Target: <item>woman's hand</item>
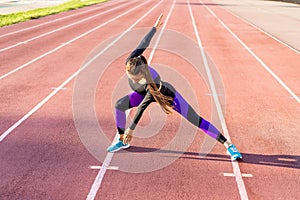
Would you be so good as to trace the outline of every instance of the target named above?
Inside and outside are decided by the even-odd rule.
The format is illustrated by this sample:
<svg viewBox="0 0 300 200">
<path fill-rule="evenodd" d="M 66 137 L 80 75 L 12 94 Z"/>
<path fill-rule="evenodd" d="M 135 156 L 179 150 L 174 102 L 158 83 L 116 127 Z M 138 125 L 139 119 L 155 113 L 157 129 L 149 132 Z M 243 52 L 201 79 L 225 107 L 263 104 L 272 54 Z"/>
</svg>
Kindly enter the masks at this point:
<svg viewBox="0 0 300 200">
<path fill-rule="evenodd" d="M 154 26 L 154 27 L 158 29 L 163 23 L 162 21 L 163 13 L 158 17 L 158 18 Z"/>
<path fill-rule="evenodd" d="M 124 136 L 123 134 L 123 138 L 122 141 L 123 139 L 123 144 L 126 144 L 130 142 L 133 136 L 133 130 L 132 130 L 129 128 L 128 127 L 125 131 Z"/>
</svg>

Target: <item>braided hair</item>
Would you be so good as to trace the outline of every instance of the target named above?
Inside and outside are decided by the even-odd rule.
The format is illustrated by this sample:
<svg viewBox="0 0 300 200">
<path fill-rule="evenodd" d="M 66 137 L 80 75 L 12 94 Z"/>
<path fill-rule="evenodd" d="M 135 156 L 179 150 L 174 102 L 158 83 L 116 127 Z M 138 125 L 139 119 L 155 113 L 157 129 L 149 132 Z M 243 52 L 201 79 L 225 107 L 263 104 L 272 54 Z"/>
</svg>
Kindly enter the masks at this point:
<svg viewBox="0 0 300 200">
<path fill-rule="evenodd" d="M 160 92 L 161 86 L 158 88 L 156 84 L 153 80 L 151 76 L 146 58 L 143 56 L 137 56 L 139 57 L 130 58 L 126 64 L 126 72 L 132 75 L 136 75 L 140 73 L 144 74 L 146 79 L 147 85 L 147 87 L 149 91 L 154 98 L 160 105 L 163 111 L 167 114 L 172 114 L 172 110 L 173 106 L 171 104 L 173 98 L 165 95 Z"/>
</svg>

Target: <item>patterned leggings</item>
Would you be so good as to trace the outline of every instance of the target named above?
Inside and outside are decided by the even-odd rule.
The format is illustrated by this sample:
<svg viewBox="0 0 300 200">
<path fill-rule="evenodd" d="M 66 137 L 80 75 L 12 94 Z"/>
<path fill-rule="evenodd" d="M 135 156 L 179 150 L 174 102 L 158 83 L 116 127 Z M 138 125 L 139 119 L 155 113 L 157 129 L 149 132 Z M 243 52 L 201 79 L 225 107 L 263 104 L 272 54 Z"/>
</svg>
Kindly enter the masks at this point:
<svg viewBox="0 0 300 200">
<path fill-rule="evenodd" d="M 209 122 L 198 115 L 195 111 L 182 96 L 182 95 L 177 92 L 176 91 L 174 96 L 173 103 L 173 107 L 175 111 L 176 111 L 189 121 L 191 123 L 196 126 L 202 130 L 208 135 L 213 138 L 217 140 L 223 144 L 227 140 L 214 125 Z M 141 103 L 144 98 L 144 96 L 136 92 L 133 92 L 129 94 L 118 100 L 115 106 L 115 111 L 116 123 L 119 134 L 123 134 L 125 129 L 126 123 L 126 116 L 125 112 L 126 110 L 131 108 L 136 107 Z"/>
</svg>

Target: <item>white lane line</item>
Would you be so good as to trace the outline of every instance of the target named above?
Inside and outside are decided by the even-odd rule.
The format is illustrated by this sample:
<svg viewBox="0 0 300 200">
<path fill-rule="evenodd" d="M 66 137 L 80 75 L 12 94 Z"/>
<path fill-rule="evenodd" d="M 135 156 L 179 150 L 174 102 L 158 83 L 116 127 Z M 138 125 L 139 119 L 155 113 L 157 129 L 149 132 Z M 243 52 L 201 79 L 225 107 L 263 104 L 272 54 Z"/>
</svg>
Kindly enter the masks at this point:
<svg viewBox="0 0 300 200">
<path fill-rule="evenodd" d="M 211 93 L 206 93 L 205 95 L 210 96 L 214 95 Z M 218 96 L 223 96 L 223 94 L 215 94 Z"/>
<path fill-rule="evenodd" d="M 169 12 L 165 20 L 164 21 L 163 25 L 161 29 L 161 31 L 157 38 L 156 42 L 155 42 L 152 50 L 149 56 L 147 62 L 148 60 L 149 66 L 153 58 L 155 51 L 156 50 L 158 45 L 160 41 L 166 26 L 168 22 L 172 12 L 173 12 L 176 0 L 174 0 Z"/>
<path fill-rule="evenodd" d="M 93 200 L 95 197 L 99 189 L 105 173 L 108 167 L 109 166 L 114 153 L 110 153 L 108 152 L 101 168 L 101 169 L 98 174 L 87 197 L 87 200 Z M 157 46 L 165 28 L 166 24 L 167 24 L 171 14 L 173 12 L 176 0 L 173 0 L 173 3 L 168 14 L 161 31 L 159 36 L 150 54 L 152 56 L 149 56 L 148 63 L 150 64 Z M 158 3 L 158 4 L 146 13 L 147 15 L 160 4 L 161 4 L 162 0 Z M 118 132 L 115 136 L 113 143 L 117 140 L 118 136 Z M 128 117 L 130 111 L 128 109 L 126 112 L 126 117 Z"/>
<path fill-rule="evenodd" d="M 236 175 L 233 173 L 223 173 L 223 176 L 228 177 L 233 177 Z M 242 175 L 241 173 L 242 177 L 250 178 L 254 176 L 251 174 L 242 173 Z"/>
<path fill-rule="evenodd" d="M 48 32 L 44 33 L 32 38 L 28 39 L 24 41 L 19 42 L 10 46 L 6 47 L 2 49 L 0 49 L 0 53 L 19 46 L 43 37 L 59 31 L 66 29 L 70 27 L 81 23 L 92 19 L 99 16 L 103 15 L 116 10 L 123 7 L 128 6 L 126 5 L 130 4 L 134 1 L 128 1 L 131 2 L 131 3 L 121 4 L 121 5 L 105 11 L 106 12 L 101 12 L 95 15 L 93 15 L 89 17 L 85 18 L 75 22 L 61 27 Z"/>
<path fill-rule="evenodd" d="M 203 62 L 205 67 L 209 82 L 210 87 L 212 94 L 213 99 L 216 106 L 218 115 L 222 126 L 223 132 L 226 138 L 230 141 L 230 138 L 226 123 L 217 94 L 217 92 L 215 86 L 209 66 L 207 60 L 202 44 L 197 28 L 197 27 L 191 7 L 190 2 L 191 1 L 187 0 L 190 14 L 196 38 L 197 38 L 198 45 L 200 49 Z M 248 196 L 246 190 L 242 177 L 239 166 L 237 161 L 231 161 L 239 192 L 240 196 L 242 200 L 248 200 Z"/>
<path fill-rule="evenodd" d="M 285 83 L 269 68 L 254 52 L 232 31 L 231 30 L 214 12 L 201 1 L 201 4 L 209 11 L 230 34 L 246 49 L 261 65 L 266 71 L 270 73 L 281 86 L 299 103 L 300 103 L 300 99 Z"/>
<path fill-rule="evenodd" d="M 109 166 L 108 165 L 107 170 L 119 170 L 119 167 L 117 166 Z M 103 167 L 101 166 L 89 166 L 89 169 L 94 169 L 99 170 Z"/>
<path fill-rule="evenodd" d="M 95 197 L 99 189 L 103 179 L 106 172 L 109 167 L 111 161 L 114 153 L 112 153 L 108 152 L 103 163 L 101 168 L 98 173 L 93 183 L 89 193 L 87 196 L 86 200 L 93 200 Z M 118 137 L 118 134 L 116 134 L 114 138 L 113 143 L 117 141 Z"/>
<path fill-rule="evenodd" d="M 113 18 L 98 26 L 80 35 L 70 40 L 65 43 L 60 45 L 53 49 L 39 56 L 24 64 L 5 74 L 1 76 L 0 75 L 0 80 L 1 80 L 18 71 L 39 60 L 55 52 L 60 49 L 77 40 L 89 34 L 106 25 L 123 16 L 140 7 L 146 3 L 148 2 L 145 2 L 143 3 L 130 9 L 118 16 Z"/>
<path fill-rule="evenodd" d="M 59 86 L 44 99 L 31 110 L 19 120 L 12 126 L 7 130 L 0 136 L 0 142 L 1 142 L 15 129 L 28 118 L 39 109 L 46 103 L 58 92 L 63 88 L 73 79 L 82 71 L 92 62 L 98 57 L 106 51 L 123 36 L 126 32 L 125 33 L 118 37 L 118 38 L 105 48 L 98 54 L 90 60 L 91 61 L 87 63 L 81 68 L 73 74 L 64 82 Z M 106 24 L 122 16 L 123 16 L 140 7 L 147 3 L 147 1 L 145 1 L 145 2 L 135 7 L 130 9 L 116 17 L 110 20 L 105 23 L 104 24 Z M 85 33 L 86 34 L 87 34 L 97 29 L 97 27 L 95 28 Z M 103 26 L 103 24 L 102 25 L 98 26 L 98 27 Z"/>
<path fill-rule="evenodd" d="M 296 97 L 290 96 L 290 98 L 294 98 Z M 299 98 L 300 98 L 300 96 L 296 96 Z"/>
<path fill-rule="evenodd" d="M 288 162 L 296 162 L 299 161 L 295 158 L 283 158 L 285 157 L 281 158 L 280 157 L 276 159 L 279 161 Z"/>
<path fill-rule="evenodd" d="M 63 88 L 51 87 L 50 90 L 58 90 L 56 89 L 63 90 L 67 90 L 67 88 Z"/>
<path fill-rule="evenodd" d="M 83 12 L 77 13 L 60 18 L 43 23 L 33 26 L 16 31 L 11 32 L 1 35 L 0 34 L 0 38 L 4 37 L 18 33 L 33 29 L 38 27 L 53 23 L 59 21 L 69 18 L 86 13 L 96 10 L 108 7 L 109 6 L 114 5 L 115 3 L 118 4 L 122 2 L 118 1 L 119 2 L 113 1 L 112 2 L 114 3 L 110 3 L 111 1 L 107 2 L 104 2 L 98 5 L 101 5 L 96 7 L 95 8 L 84 11 Z"/>
</svg>

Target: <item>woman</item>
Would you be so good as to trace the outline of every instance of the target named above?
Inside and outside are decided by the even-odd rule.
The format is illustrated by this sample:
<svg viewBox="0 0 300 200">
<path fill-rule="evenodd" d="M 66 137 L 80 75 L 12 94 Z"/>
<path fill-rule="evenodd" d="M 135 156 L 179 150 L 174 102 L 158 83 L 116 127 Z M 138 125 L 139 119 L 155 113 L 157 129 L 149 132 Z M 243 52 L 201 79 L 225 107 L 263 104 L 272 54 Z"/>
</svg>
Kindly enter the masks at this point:
<svg viewBox="0 0 300 200">
<path fill-rule="evenodd" d="M 157 29 L 162 25 L 162 13 L 157 20 L 154 26 L 148 34 L 144 38 L 139 45 L 130 55 L 126 60 L 126 73 L 128 77 L 129 84 L 133 91 L 132 93 L 118 100 L 115 106 L 116 116 L 116 123 L 119 135 L 119 139 L 116 143 L 111 145 L 107 150 L 110 152 L 115 152 L 121 149 L 125 149 L 129 147 L 129 143 L 133 136 L 133 132 L 144 111 L 150 103 L 155 102 L 159 103 L 161 107 L 166 114 L 171 114 L 173 110 L 179 113 L 190 122 L 221 143 L 227 148 L 227 152 L 233 160 L 241 159 L 242 156 L 235 146 L 228 141 L 213 125 L 198 115 L 194 110 L 176 90 L 173 86 L 166 82 L 161 81 L 160 76 L 152 67 L 148 66 L 146 58 L 142 54 L 149 45 L 150 42 Z M 130 126 L 125 131 L 126 119 L 125 111 L 133 107 L 138 107 L 137 111 Z"/>
</svg>

